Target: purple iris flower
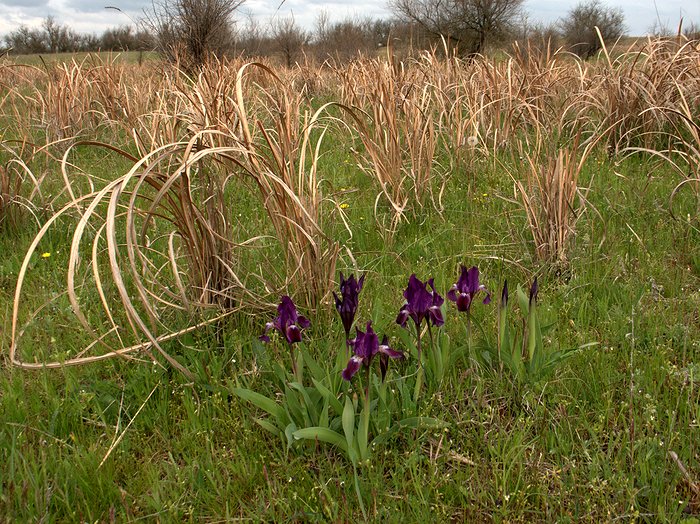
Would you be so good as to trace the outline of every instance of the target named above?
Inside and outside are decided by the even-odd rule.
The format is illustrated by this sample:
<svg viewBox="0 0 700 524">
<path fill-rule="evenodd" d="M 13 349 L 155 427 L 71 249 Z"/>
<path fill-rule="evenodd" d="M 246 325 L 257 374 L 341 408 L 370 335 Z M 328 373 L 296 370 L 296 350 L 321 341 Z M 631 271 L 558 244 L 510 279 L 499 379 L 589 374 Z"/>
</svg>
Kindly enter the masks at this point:
<svg viewBox="0 0 700 524">
<path fill-rule="evenodd" d="M 435 290 L 433 278 L 428 280 L 428 284 L 432 290 L 431 294 L 432 298 L 431 304 L 428 310 L 428 318 L 432 325 L 439 327 L 444 324 L 441 307 L 444 302 L 444 298 Z"/>
<path fill-rule="evenodd" d="M 350 275 L 346 280 L 341 271 L 340 276 L 340 289 L 341 299 L 334 291 L 335 305 L 337 310 L 341 318 L 346 335 L 346 339 L 350 339 L 350 333 L 354 320 L 358 306 L 359 293 L 362 288 L 364 280 L 364 275 L 357 280 L 354 275 Z"/>
<path fill-rule="evenodd" d="M 414 322 L 419 327 L 423 319 L 427 319 L 427 321 L 438 327 L 444 324 L 441 309 L 444 300 L 436 291 L 434 285 L 434 281 L 431 277 L 426 284 L 418 279 L 415 274 L 411 274 L 408 285 L 403 294 L 406 302 L 402 307 L 396 320 L 397 324 L 406 327 L 406 323 L 410 317 Z M 432 291 L 427 290 L 429 285 Z"/>
<path fill-rule="evenodd" d="M 531 286 L 529 298 L 529 304 L 531 307 L 534 300 L 536 302 L 538 291 L 538 285 L 537 278 L 536 276 Z"/>
<path fill-rule="evenodd" d="M 305 317 L 299 314 L 293 302 L 289 296 L 283 296 L 277 309 L 278 315 L 273 321 L 266 324 L 264 333 L 258 338 L 264 342 L 271 342 L 268 333 L 271 329 L 275 329 L 280 332 L 287 342 L 290 345 L 301 341 L 301 331 L 309 327 L 311 322 Z"/>
<path fill-rule="evenodd" d="M 359 328 L 356 328 L 356 337 L 350 342 L 354 354 L 349 361 L 346 368 L 342 371 L 342 378 L 347 381 L 350 381 L 363 365 L 367 368 L 371 367 L 372 360 L 378 353 L 380 358 L 387 358 L 399 359 L 404 358 L 403 352 L 391 349 L 388 345 L 388 340 L 386 336 L 383 339 L 381 344 L 371 325 L 371 321 L 367 321 L 366 332 L 362 332 Z"/>
<path fill-rule="evenodd" d="M 465 312 L 469 312 L 472 303 L 475 297 L 480 291 L 484 291 L 486 294 L 482 304 L 489 304 L 491 300 L 491 296 L 484 285 L 479 283 L 479 270 L 475 265 L 468 270 L 463 264 L 461 267 L 461 274 L 457 282 L 452 287 L 447 294 L 448 299 L 456 303 L 458 311 Z"/>
</svg>

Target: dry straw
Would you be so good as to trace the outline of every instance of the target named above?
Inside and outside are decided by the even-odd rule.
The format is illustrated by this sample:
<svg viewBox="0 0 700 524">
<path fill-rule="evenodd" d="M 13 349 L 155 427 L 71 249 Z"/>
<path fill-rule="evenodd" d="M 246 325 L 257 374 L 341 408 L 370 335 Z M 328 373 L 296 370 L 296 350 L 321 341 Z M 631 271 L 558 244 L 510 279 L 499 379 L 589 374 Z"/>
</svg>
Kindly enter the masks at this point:
<svg viewBox="0 0 700 524">
<path fill-rule="evenodd" d="M 521 140 L 518 151 L 519 157 L 525 164 L 523 181 L 519 174 L 510 173 L 526 216 L 529 229 L 534 243 L 536 260 L 562 267 L 568 263 L 569 249 L 571 241 L 575 235 L 576 225 L 590 205 L 585 197 L 588 189 L 579 187 L 579 178 L 584 165 L 595 143 L 591 140 L 584 147 L 580 147 L 580 134 L 570 143 L 561 147 L 553 147 L 545 143 L 546 138 L 538 134 L 533 146 Z"/>
<path fill-rule="evenodd" d="M 254 311 L 271 307 L 282 291 L 306 308 L 318 308 L 329 296 L 340 245 L 328 235 L 328 223 L 340 207 L 326 195 L 319 171 L 324 137 L 337 124 L 357 136 L 357 161 L 375 182 L 375 213 L 390 237 L 402 222 L 420 219 L 430 206 L 439 209 L 451 169 L 470 169 L 468 138 L 476 139 L 479 154 L 496 160 L 505 152 L 515 152 L 524 169 L 511 172 L 539 260 L 566 264 L 579 219 L 591 208 L 580 180 L 583 166 L 596 145 L 604 141 L 610 154 L 644 152 L 670 161 L 679 178 L 670 203 L 689 189 L 700 194 L 700 130 L 696 118 L 700 89 L 698 45 L 681 39 L 650 39 L 614 57 L 605 46 L 600 59 L 587 63 L 556 49 L 521 47 L 502 59 L 442 57 L 432 51 L 402 62 L 389 52 L 387 59 L 359 59 L 343 67 L 307 64 L 290 70 L 236 60 L 210 62 L 194 78 L 174 69 L 122 64 L 94 58 L 38 67 L 0 64 L 0 111 L 22 141 L 1 143 L 5 154 L 0 174 L 0 216 L 45 205 L 47 183 L 59 210 L 44 223 L 23 261 L 15 294 L 12 322 L 11 360 L 30 368 L 70 365 L 145 352 L 188 373 L 164 343 L 238 310 Z M 64 228 L 73 227 L 64 290 L 58 294 L 90 338 L 85 348 L 67 357 L 34 359 L 19 344 L 38 311 L 29 311 L 25 289 L 34 260 L 52 228 Z M 79 166 L 83 148 L 104 151 L 130 166 L 113 176 Z M 318 107 L 309 101 L 315 92 L 336 97 L 344 122 L 329 117 L 328 104 Z M 39 130 L 46 145 L 22 149 Z M 39 160 L 48 167 L 39 175 Z"/>
<path fill-rule="evenodd" d="M 324 235 L 322 225 L 324 201 L 317 172 L 320 145 L 326 130 L 320 119 L 325 107 L 310 115 L 302 109 L 301 99 L 281 83 L 270 69 L 261 64 L 248 64 L 234 73 L 235 98 L 230 106 L 236 113 L 213 113 L 210 106 L 200 105 L 201 115 L 207 119 L 209 129 L 197 131 L 189 139 L 161 145 L 139 158 L 108 144 L 78 142 L 67 148 L 61 167 L 71 201 L 50 218 L 33 241 L 20 270 L 13 309 L 10 357 L 15 364 L 30 368 L 75 365 L 142 351 L 149 353 L 153 349 L 172 366 L 189 375 L 184 366 L 161 345 L 167 340 L 218 320 L 236 310 L 265 307 L 285 288 L 301 303 L 314 308 L 327 296 L 332 285 L 339 245 Z M 24 285 L 32 258 L 51 228 L 59 225 L 77 211 L 79 215 L 73 233 L 67 269 L 66 292 L 73 314 L 93 340 L 75 356 L 63 361 L 26 362 L 17 347 L 24 330 L 19 324 Z M 272 256 L 257 275 L 249 266 L 239 275 L 241 250 L 263 240 L 258 236 L 234 242 L 235 214 L 226 198 L 227 184 L 234 182 L 256 189 L 250 195 L 266 213 L 287 263 L 281 269 Z M 85 146 L 105 148 L 134 163 L 131 170 L 83 196 L 74 187 L 67 160 L 73 148 Z M 246 72 L 255 67 L 274 79 L 274 86 L 257 89 L 257 108 L 266 107 L 265 113 L 249 115 L 244 98 Z M 96 323 L 81 305 L 93 301 L 96 296 L 104 314 Z M 168 326 L 178 319 L 193 322 L 187 329 L 173 329 Z M 89 248 L 90 265 L 83 266 L 84 245 Z M 212 305 L 224 313 L 201 316 Z M 255 281 L 262 281 L 267 292 L 253 291 Z M 234 128 L 223 125 L 233 120 L 239 124 Z M 145 136 L 142 128 L 135 136 Z M 147 143 L 138 139 L 139 148 Z"/>
</svg>

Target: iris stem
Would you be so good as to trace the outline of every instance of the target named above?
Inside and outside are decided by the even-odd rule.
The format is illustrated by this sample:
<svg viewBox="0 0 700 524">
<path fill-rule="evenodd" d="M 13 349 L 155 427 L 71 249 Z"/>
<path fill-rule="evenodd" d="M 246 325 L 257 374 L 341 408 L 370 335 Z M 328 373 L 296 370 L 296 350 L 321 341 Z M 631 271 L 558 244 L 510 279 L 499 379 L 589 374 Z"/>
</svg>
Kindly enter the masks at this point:
<svg viewBox="0 0 700 524">
<path fill-rule="evenodd" d="M 296 360 L 294 353 L 294 348 L 293 344 L 290 343 L 289 345 L 291 361 L 292 361 L 292 366 L 293 374 L 295 378 L 295 380 L 301 384 L 301 377 L 299 376 L 297 363 Z"/>
<path fill-rule="evenodd" d="M 415 326 L 416 324 L 417 342 L 416 346 L 417 348 L 417 354 L 419 370 L 422 366 L 421 351 L 421 338 L 420 325 L 416 321 Z"/>
<path fill-rule="evenodd" d="M 466 328 L 467 334 L 467 354 L 468 364 L 472 364 L 472 341 L 471 316 L 469 311 L 467 311 L 467 324 Z"/>
<path fill-rule="evenodd" d="M 366 384 L 365 407 L 368 411 L 369 414 L 371 396 L 371 379 L 370 368 L 368 365 L 366 368 Z"/>
<path fill-rule="evenodd" d="M 415 387 L 414 392 L 414 402 L 417 403 L 420 392 L 422 388 L 423 376 L 424 371 L 422 366 L 421 351 L 421 340 L 420 325 L 416 321 L 417 343 L 416 348 L 417 346 L 418 367 Z"/>
<path fill-rule="evenodd" d="M 427 326 L 430 342 L 430 349 L 431 351 L 428 358 L 430 367 L 432 370 L 433 380 L 435 379 L 436 371 L 435 361 L 436 353 L 435 343 L 432 334 L 431 326 L 428 320 Z"/>
</svg>

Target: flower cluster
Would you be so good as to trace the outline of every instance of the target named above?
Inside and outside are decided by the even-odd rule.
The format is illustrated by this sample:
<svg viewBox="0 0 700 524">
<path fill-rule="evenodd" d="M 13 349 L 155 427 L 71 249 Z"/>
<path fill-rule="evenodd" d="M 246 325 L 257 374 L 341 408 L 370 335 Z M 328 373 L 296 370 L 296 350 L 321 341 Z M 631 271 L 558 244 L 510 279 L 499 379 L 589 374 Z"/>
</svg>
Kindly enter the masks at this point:
<svg viewBox="0 0 700 524">
<path fill-rule="evenodd" d="M 404 353 L 389 347 L 388 338 L 384 336 L 381 343 L 369 320 L 364 331 L 356 327 L 356 337 L 350 340 L 350 333 L 354 323 L 359 303 L 359 295 L 364 283 L 364 275 L 358 279 L 352 274 L 346 278 L 341 272 L 340 277 L 340 294 L 333 292 L 336 308 L 342 323 L 348 347 L 353 352 L 341 376 L 348 381 L 364 366 L 369 371 L 375 357 L 379 355 L 381 376 L 384 380 L 388 367 L 389 359 L 405 359 Z M 424 320 L 428 328 L 441 326 L 445 323 L 442 311 L 444 299 L 436 290 L 433 277 L 424 282 L 412 273 L 403 294 L 405 301 L 396 318 L 396 324 L 406 328 L 410 318 L 416 328 L 418 359 L 420 367 L 421 343 L 421 326 Z M 266 324 L 264 333 L 260 337 L 260 341 L 269 342 L 269 330 L 278 330 L 293 352 L 293 345 L 302 340 L 302 331 L 310 326 L 309 319 L 299 314 L 291 298 L 283 295 L 277 309 L 278 315 L 274 320 Z M 458 280 L 447 293 L 447 298 L 455 303 L 458 311 L 468 313 L 475 298 L 482 290 L 486 295 L 482 303 L 489 304 L 492 297 L 486 288 L 479 280 L 479 270 L 475 265 L 469 269 L 461 265 L 461 273 Z M 536 297 L 536 285 L 531 300 Z M 296 368 L 294 360 L 292 365 Z"/>
<path fill-rule="evenodd" d="M 403 293 L 404 302 L 395 321 L 410 333 L 401 337 L 406 342 L 404 351 L 390 347 L 389 338 L 376 333 L 371 320 L 354 327 L 359 305 L 359 297 L 365 278 L 340 274 L 340 293 L 334 293 L 335 303 L 346 337 L 347 359 L 341 354 L 336 355 L 336 372 L 329 376 L 329 367 L 317 361 L 310 353 L 299 348 L 304 330 L 310 327 L 310 321 L 300 314 L 290 296 L 283 296 L 277 308 L 277 316 L 266 324 L 261 340 L 270 342 L 270 331 L 278 331 L 277 341 L 286 340 L 293 376 L 275 365 L 273 378 L 282 387 L 271 398 L 250 389 L 237 387 L 232 390 L 239 398 L 266 412 L 268 417 L 256 420 L 260 426 L 283 440 L 289 450 L 301 441 L 331 443 L 346 453 L 356 472 L 359 465 L 368 463 L 375 447 L 397 431 L 410 427 L 441 428 L 447 426 L 443 421 L 422 415 L 420 400 L 439 393 L 457 363 L 465 360 L 509 372 L 520 383 L 533 383 L 545 377 L 574 350 L 546 351 L 537 314 L 537 279 L 531 284 L 530 297 L 518 286 L 517 295 L 523 322 L 521 329 L 512 330 L 508 317 L 508 284 L 504 283 L 498 310 L 498 329 L 496 346 L 486 339 L 472 352 L 470 307 L 483 291 L 483 304 L 491 302 L 491 294 L 480 281 L 478 267 L 462 267 L 458 280 L 446 294 L 460 312 L 466 312 L 468 342 L 453 348 L 447 335 L 438 329 L 445 323 L 442 310 L 445 299 L 437 292 L 433 278 L 422 281 L 413 273 Z M 406 359 L 409 353 L 415 366 L 415 373 L 401 373 L 390 381 L 386 379 L 390 362 Z M 427 338 L 429 350 L 421 353 L 421 337 Z M 353 326 L 356 334 L 350 339 Z"/>
</svg>

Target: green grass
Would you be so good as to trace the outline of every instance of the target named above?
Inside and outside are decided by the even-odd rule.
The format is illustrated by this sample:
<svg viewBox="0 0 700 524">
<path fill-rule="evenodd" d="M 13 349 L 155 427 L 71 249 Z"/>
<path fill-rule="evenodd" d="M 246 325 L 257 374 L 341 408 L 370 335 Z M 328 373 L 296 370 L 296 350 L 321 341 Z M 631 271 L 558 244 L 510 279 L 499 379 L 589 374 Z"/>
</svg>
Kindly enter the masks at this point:
<svg viewBox="0 0 700 524">
<path fill-rule="evenodd" d="M 697 483 L 700 479 L 700 318 L 700 235 L 686 224 L 672 221 L 667 210 L 668 197 L 676 182 L 669 169 L 638 156 L 618 163 L 602 155 L 589 161 L 582 179 L 595 175 L 591 201 L 603 218 L 589 212 L 579 224 L 565 273 L 536 265 L 524 216 L 519 207 L 501 198 L 513 195 L 509 176 L 485 159 L 475 161 L 475 182 L 458 169 L 452 173 L 445 195 L 445 215 L 426 208 L 416 220 L 402 225 L 390 242 L 379 234 L 374 217 L 375 186 L 359 171 L 347 145 L 329 138 L 320 170 L 334 190 L 353 189 L 344 196 L 353 237 L 337 218 L 327 220 L 328 234 L 349 248 L 366 277 L 357 321 L 373 318 L 377 331 L 398 340 L 395 318 L 409 274 L 435 278 L 437 290 L 445 292 L 457 278 L 459 263 L 478 264 L 488 287 L 497 294 L 504 279 L 527 286 L 538 270 L 542 321 L 556 326 L 549 336 L 564 348 L 595 341 L 601 344 L 575 355 L 550 380 L 532 387 L 517 386 L 505 375 L 484 373 L 469 364 L 453 368 L 441 393 L 427 402 L 425 413 L 450 423 L 447 431 L 407 431 L 376 451 L 370 464 L 360 469 L 360 485 L 370 520 L 380 522 L 495 521 L 598 522 L 602 521 L 697 522 L 700 505 L 668 452 L 675 451 Z M 196 521 L 352 522 L 361 520 L 350 463 L 331 447 L 310 445 L 299 453 L 289 453 L 251 420 L 251 409 L 231 393 L 237 384 L 271 395 L 270 362 L 285 356 L 284 349 L 255 342 L 268 318 L 242 315 L 165 346 L 195 373 L 193 384 L 172 370 L 154 364 L 117 360 L 57 371 L 23 371 L 2 360 L 0 376 L 0 517 L 7 521 Z M 61 301 L 36 320 L 36 327 L 23 343 L 31 354 L 75 352 L 83 339 Z M 64 229 L 49 238 L 48 258 L 37 258 L 25 299 L 36 308 L 62 289 L 69 238 Z M 32 233 L 30 227 L 18 236 L 0 236 L 0 313 L 3 317 L 0 358 L 7 356 L 12 296 L 16 275 Z M 344 350 L 340 324 L 329 306 L 313 321 L 304 345 L 320 360 L 335 360 L 333 352 Z M 108 174 L 124 168 L 87 149 L 77 156 L 81 163 Z M 447 303 L 445 329 L 454 341 L 464 340 L 464 319 Z M 496 304 L 474 306 L 475 320 L 489 330 L 495 325 Z M 692 211 L 695 201 L 684 193 L 676 205 Z M 125 435 L 100 467 L 115 437 Z M 255 206 L 242 200 L 240 208 L 254 214 Z M 347 272 L 351 262 L 344 257 L 338 267 Z"/>
</svg>

